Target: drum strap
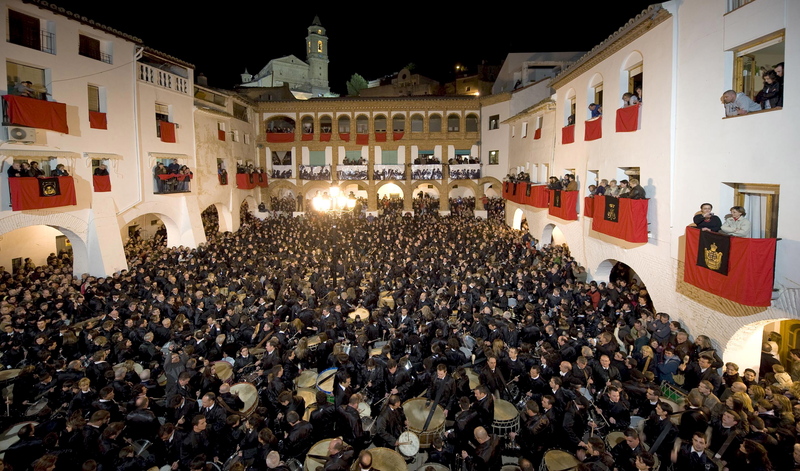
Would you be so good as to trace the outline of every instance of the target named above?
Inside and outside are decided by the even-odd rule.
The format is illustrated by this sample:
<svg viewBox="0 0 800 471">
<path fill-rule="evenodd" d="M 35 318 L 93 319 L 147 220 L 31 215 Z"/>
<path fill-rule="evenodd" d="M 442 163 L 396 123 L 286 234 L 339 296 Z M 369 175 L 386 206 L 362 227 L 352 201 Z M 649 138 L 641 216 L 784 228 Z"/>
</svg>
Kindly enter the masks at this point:
<svg viewBox="0 0 800 471">
<path fill-rule="evenodd" d="M 435 413 L 436 409 L 439 404 L 442 394 L 444 390 L 444 387 L 439 387 L 432 405 L 425 422 L 422 429 L 422 433 L 426 432 Z M 438 380 L 434 380 L 434 384 L 436 384 Z"/>
<path fill-rule="evenodd" d="M 656 453 L 658 449 L 672 428 L 670 422 L 665 425 L 650 450 L 651 453 Z M 667 417 L 666 421 L 669 422 L 669 420 Z"/>
</svg>

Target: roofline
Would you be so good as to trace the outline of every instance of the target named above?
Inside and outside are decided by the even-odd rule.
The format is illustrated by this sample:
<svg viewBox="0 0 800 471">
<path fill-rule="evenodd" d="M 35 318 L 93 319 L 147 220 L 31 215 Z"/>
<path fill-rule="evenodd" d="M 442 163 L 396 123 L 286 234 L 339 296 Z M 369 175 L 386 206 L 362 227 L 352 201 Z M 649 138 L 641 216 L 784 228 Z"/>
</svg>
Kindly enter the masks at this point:
<svg viewBox="0 0 800 471">
<path fill-rule="evenodd" d="M 62 16 L 107 33 L 140 45 L 142 44 L 142 40 L 139 38 L 102 24 L 98 23 L 93 20 L 70 11 L 56 5 L 43 0 L 22 0 L 23 3 L 34 5 L 42 9 L 50 11 L 54 14 Z"/>
</svg>

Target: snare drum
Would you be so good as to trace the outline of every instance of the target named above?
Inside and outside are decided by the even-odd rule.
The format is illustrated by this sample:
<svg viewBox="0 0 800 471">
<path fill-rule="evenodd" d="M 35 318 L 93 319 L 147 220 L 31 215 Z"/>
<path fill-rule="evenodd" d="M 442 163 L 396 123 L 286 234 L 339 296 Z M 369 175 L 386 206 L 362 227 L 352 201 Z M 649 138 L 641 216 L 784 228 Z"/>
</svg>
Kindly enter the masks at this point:
<svg viewBox="0 0 800 471">
<path fill-rule="evenodd" d="M 229 384 L 233 382 L 233 368 L 229 362 L 223 361 L 218 361 L 212 364 L 218 378 L 222 381 Z"/>
<path fill-rule="evenodd" d="M 389 448 L 377 447 L 369 449 L 373 459 L 372 465 L 374 469 L 385 470 L 405 470 L 409 468 L 405 460 L 401 454 Z"/>
<path fill-rule="evenodd" d="M 334 367 L 325 370 L 318 375 L 316 383 L 316 388 L 321 391 L 328 395 L 328 399 L 331 404 L 335 402 L 333 393 L 334 387 L 334 380 L 338 369 Z"/>
<path fill-rule="evenodd" d="M 412 458 L 416 456 L 420 448 L 420 441 L 418 436 L 414 432 L 406 431 L 399 436 L 397 450 L 404 456 L 408 458 Z"/>
<path fill-rule="evenodd" d="M 30 421 L 18 423 L 9 428 L 0 435 L 0 454 L 0 458 L 3 458 L 5 450 L 6 450 L 21 439 L 17 436 L 20 429 L 24 426 L 29 424 L 35 428 L 38 424 L 38 422 Z"/>
<path fill-rule="evenodd" d="M 506 436 L 511 432 L 518 432 L 520 427 L 519 412 L 513 404 L 507 401 L 501 399 L 494 402 L 494 420 L 492 424 L 492 427 L 495 434 Z"/>
<path fill-rule="evenodd" d="M 408 429 L 418 435 L 421 448 L 428 448 L 432 443 L 434 437 L 441 436 L 443 432 L 445 423 L 445 417 L 444 410 L 441 406 L 437 405 L 427 430 L 422 430 L 430 412 L 431 406 L 426 406 L 427 399 L 423 398 L 412 398 L 403 403 L 403 407 L 408 423 Z"/>
<path fill-rule="evenodd" d="M 304 471 L 317 471 L 322 469 L 327 461 L 328 457 L 328 450 L 329 444 L 333 439 L 330 438 L 319 441 L 312 446 L 306 456 L 304 464 Z M 375 462 L 373 458 L 373 466 L 375 466 Z M 384 470 L 389 468 L 380 468 Z"/>
<path fill-rule="evenodd" d="M 615 431 L 607 434 L 605 438 L 606 445 L 609 452 L 613 447 L 622 442 L 625 441 L 625 436 L 624 432 L 620 431 Z"/>
<path fill-rule="evenodd" d="M 43 398 L 28 407 L 24 415 L 27 417 L 34 417 L 38 415 L 48 404 L 48 400 L 45 398 Z"/>
<path fill-rule="evenodd" d="M 308 421 L 313 410 L 316 409 L 316 396 L 317 390 L 310 388 L 298 388 L 296 391 L 296 395 L 301 397 L 304 399 L 306 407 L 304 415 L 302 419 Z"/>
<path fill-rule="evenodd" d="M 317 383 L 318 374 L 314 371 L 310 370 L 303 370 L 298 376 L 295 381 L 297 388 L 315 388 Z"/>
<path fill-rule="evenodd" d="M 315 351 L 322 342 L 321 336 L 319 335 L 316 335 L 308 337 L 307 345 L 310 350 Z"/>
<path fill-rule="evenodd" d="M 239 412 L 243 417 L 247 418 L 254 412 L 258 405 L 259 399 L 257 390 L 255 386 L 249 383 L 237 383 L 231 386 L 230 390 L 232 394 L 238 393 L 239 399 L 243 401 L 245 405 Z"/>
<path fill-rule="evenodd" d="M 296 459 L 292 458 L 287 460 L 286 460 L 285 464 L 287 468 L 291 471 L 303 471 L 303 466 L 301 462 Z"/>
<path fill-rule="evenodd" d="M 576 457 L 569 453 L 561 450 L 550 450 L 544 453 L 544 457 L 541 463 L 540 471 L 568 471 L 575 470 L 579 466 L 580 462 Z"/>
</svg>

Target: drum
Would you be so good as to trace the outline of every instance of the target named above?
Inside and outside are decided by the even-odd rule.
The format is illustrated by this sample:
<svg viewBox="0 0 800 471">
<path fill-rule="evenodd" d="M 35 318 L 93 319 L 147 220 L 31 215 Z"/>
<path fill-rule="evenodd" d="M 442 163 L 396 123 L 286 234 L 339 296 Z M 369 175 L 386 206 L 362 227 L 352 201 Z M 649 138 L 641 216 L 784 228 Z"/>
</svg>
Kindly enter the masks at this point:
<svg viewBox="0 0 800 471">
<path fill-rule="evenodd" d="M 144 369 L 142 365 L 138 363 L 134 363 L 133 367 L 136 374 L 139 375 L 143 370 Z M 115 370 L 119 368 L 124 368 L 128 369 L 125 363 L 119 363 L 113 366 L 114 371 Z"/>
<path fill-rule="evenodd" d="M 310 449 L 306 457 L 304 464 L 304 471 L 317 471 L 322 469 L 327 461 L 329 444 L 333 439 L 328 438 L 320 441 L 314 444 Z M 389 468 L 380 468 L 384 470 Z M 373 467 L 375 463 L 373 459 Z"/>
<path fill-rule="evenodd" d="M 261 360 L 266 350 L 265 348 L 253 348 L 249 350 L 250 354 L 254 356 L 256 359 Z"/>
<path fill-rule="evenodd" d="M 34 417 L 38 415 L 48 404 L 48 400 L 45 398 L 43 398 L 28 407 L 24 415 L 27 417 Z"/>
<path fill-rule="evenodd" d="M 369 314 L 368 310 L 362 307 L 359 307 L 347 315 L 351 319 L 356 320 L 360 319 L 362 322 L 366 322 L 369 318 Z"/>
<path fill-rule="evenodd" d="M 329 403 L 334 403 L 334 397 L 333 393 L 334 387 L 334 382 L 335 376 L 338 370 L 337 368 L 330 368 L 325 370 L 319 374 L 316 383 L 316 388 L 321 391 L 327 394 L 329 399 Z"/>
<path fill-rule="evenodd" d="M 152 444 L 149 440 L 143 439 L 141 440 L 137 440 L 130 445 L 133 447 L 137 457 L 148 458 L 150 457 L 149 448 Z"/>
<path fill-rule="evenodd" d="M 605 438 L 606 446 L 609 451 L 615 446 L 621 442 L 625 441 L 625 437 L 624 432 L 620 431 L 615 431 L 607 434 Z"/>
<path fill-rule="evenodd" d="M 307 344 L 309 349 L 314 350 L 322 343 L 321 336 L 319 335 L 309 336 L 308 339 Z"/>
<path fill-rule="evenodd" d="M 633 428 L 642 433 L 644 425 L 645 419 L 644 417 L 643 417 L 632 415 L 630 419 L 630 428 Z"/>
<path fill-rule="evenodd" d="M 315 388 L 318 375 L 315 371 L 309 370 L 303 370 L 298 376 L 295 380 L 296 386 L 298 388 Z"/>
<path fill-rule="evenodd" d="M 303 466 L 301 462 L 296 459 L 292 458 L 288 459 L 285 463 L 286 467 L 288 467 L 290 471 L 303 471 Z"/>
<path fill-rule="evenodd" d="M 254 412 L 258 405 L 259 399 L 257 390 L 255 386 L 249 383 L 237 383 L 232 385 L 230 389 L 232 394 L 238 393 L 239 398 L 245 403 L 244 407 L 238 412 L 245 418 L 250 416 Z"/>
<path fill-rule="evenodd" d="M 21 422 L 14 425 L 9 428 L 0 435 L 0 456 L 1 459 L 4 455 L 4 453 L 7 449 L 20 440 L 20 439 L 17 435 L 20 429 L 24 426 L 28 424 L 32 425 L 34 427 L 38 426 L 38 422 L 30 421 L 25 422 Z"/>
<path fill-rule="evenodd" d="M 20 373 L 22 369 L 9 369 L 5 370 L 0 370 L 0 386 L 3 386 L 7 383 L 12 381 L 16 379 L 16 378 Z"/>
<path fill-rule="evenodd" d="M 360 402 L 358 405 L 358 411 L 361 418 L 370 417 L 371 413 L 371 408 L 369 404 L 365 402 Z"/>
<path fill-rule="evenodd" d="M 229 471 L 234 464 L 240 461 L 240 457 L 238 452 L 234 452 L 224 463 L 222 466 L 222 470 L 225 471 Z"/>
<path fill-rule="evenodd" d="M 426 407 L 427 398 L 413 398 L 403 402 L 403 407 L 408 423 L 408 429 L 418 435 L 421 448 L 429 448 L 432 442 L 434 437 L 442 435 L 445 423 L 445 418 L 444 409 L 438 404 L 432 417 L 427 430 L 422 430 L 430 412 L 432 404 Z"/>
<path fill-rule="evenodd" d="M 577 469 L 580 463 L 580 462 L 576 457 L 569 453 L 561 450 L 550 450 L 545 453 L 541 464 L 540 471 L 571 471 Z"/>
<path fill-rule="evenodd" d="M 494 402 L 494 419 L 492 425 L 493 430 L 495 434 L 506 436 L 511 432 L 518 432 L 520 427 L 519 412 L 513 404 L 507 401 L 501 399 Z"/>
<path fill-rule="evenodd" d="M 479 375 L 471 368 L 465 368 L 466 373 L 468 378 L 469 378 L 469 386 L 471 390 L 473 390 L 478 387 L 480 383 L 479 379 Z"/>
<path fill-rule="evenodd" d="M 380 447 L 377 447 L 369 449 L 373 459 L 372 466 L 375 469 L 387 471 L 390 470 L 405 470 L 409 468 L 405 460 L 401 454 L 391 449 Z"/>
<path fill-rule="evenodd" d="M 304 399 L 306 407 L 304 415 L 302 419 L 308 421 L 313 410 L 316 409 L 316 396 L 317 390 L 310 388 L 298 388 L 295 393 Z"/>
<path fill-rule="evenodd" d="M 157 384 L 162 387 L 165 387 L 167 384 L 167 378 L 166 374 L 162 372 L 158 377 L 157 380 Z"/>
<path fill-rule="evenodd" d="M 414 432 L 406 431 L 399 436 L 397 450 L 404 456 L 408 458 L 414 458 L 420 450 L 420 441 L 418 436 Z"/>
<path fill-rule="evenodd" d="M 418 469 L 421 470 L 426 471 L 430 470 L 435 471 L 450 471 L 450 468 L 441 464 L 437 463 L 427 462 L 429 463 L 425 463 Z M 505 471 L 503 470 L 501 469 L 501 471 Z"/>
<path fill-rule="evenodd" d="M 233 368 L 229 362 L 223 361 L 218 361 L 213 364 L 217 377 L 224 382 L 229 384 L 233 382 Z"/>
<path fill-rule="evenodd" d="M 206 469 L 210 469 L 208 467 L 210 466 L 213 471 L 223 471 L 223 469 L 221 465 L 217 463 L 212 461 L 208 461 L 207 463 L 206 461 Z"/>
</svg>

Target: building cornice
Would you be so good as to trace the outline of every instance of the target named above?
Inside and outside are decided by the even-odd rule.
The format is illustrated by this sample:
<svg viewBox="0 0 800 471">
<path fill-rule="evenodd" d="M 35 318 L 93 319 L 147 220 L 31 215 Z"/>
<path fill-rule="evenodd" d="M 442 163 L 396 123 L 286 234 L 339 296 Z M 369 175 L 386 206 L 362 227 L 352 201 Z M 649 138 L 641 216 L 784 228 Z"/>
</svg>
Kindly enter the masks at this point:
<svg viewBox="0 0 800 471">
<path fill-rule="evenodd" d="M 509 124 L 518 120 L 523 119 L 542 112 L 554 111 L 556 107 L 556 103 L 549 98 L 547 98 L 528 108 L 521 111 L 515 115 L 508 118 L 500 123 L 503 124 Z"/>
<path fill-rule="evenodd" d="M 87 17 L 70 11 L 56 5 L 43 0 L 22 0 L 24 3 L 34 5 L 42 9 L 50 11 L 55 14 L 60 15 L 83 24 L 137 44 L 143 44 L 141 39 L 97 22 Z"/>
<path fill-rule="evenodd" d="M 661 23 L 673 16 L 659 4 L 654 4 L 632 19 L 606 39 L 591 50 L 570 67 L 554 78 L 550 84 L 550 88 L 557 89 L 578 76 L 588 71 L 598 64 L 648 32 Z"/>
</svg>

